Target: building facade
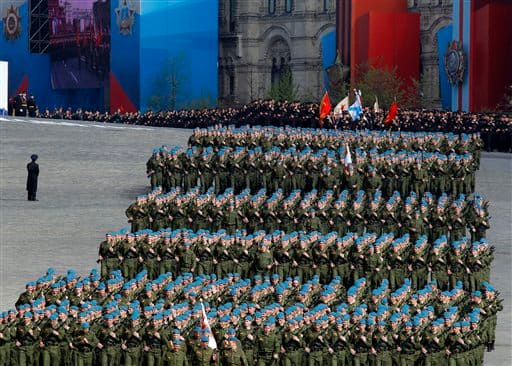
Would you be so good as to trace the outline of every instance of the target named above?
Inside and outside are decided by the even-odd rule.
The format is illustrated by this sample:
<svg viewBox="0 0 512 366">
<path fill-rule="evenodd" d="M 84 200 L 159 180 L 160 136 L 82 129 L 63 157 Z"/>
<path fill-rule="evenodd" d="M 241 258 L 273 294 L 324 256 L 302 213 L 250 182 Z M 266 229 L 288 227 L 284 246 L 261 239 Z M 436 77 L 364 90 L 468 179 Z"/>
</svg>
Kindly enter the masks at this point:
<svg viewBox="0 0 512 366">
<path fill-rule="evenodd" d="M 443 28 L 452 24 L 453 0 L 408 0 L 408 5 L 409 11 L 420 13 L 421 52 L 420 57 L 421 64 L 420 70 L 422 90 L 425 107 L 430 108 L 441 108 L 440 83 L 440 72 L 445 72 L 439 68 L 439 56 L 437 38 L 438 32 Z"/>
<path fill-rule="evenodd" d="M 302 100 L 318 100 L 324 90 L 324 72 L 322 64 L 321 38 L 336 29 L 336 0 L 221 0 L 219 4 L 219 106 L 234 106 L 248 103 L 255 99 L 268 97 L 272 86 L 285 71 L 291 71 L 293 84 Z"/>
<path fill-rule="evenodd" d="M 290 70 L 296 87 L 302 100 L 319 100 L 324 90 L 324 78 L 321 51 L 321 36 L 336 29 L 336 0 L 220 0 L 219 5 L 219 106 L 234 106 L 247 103 L 255 99 L 268 97 L 272 84 L 283 70 Z M 440 75 L 437 32 L 452 22 L 452 0 L 407 0 L 409 12 L 420 12 L 421 42 L 420 69 L 422 90 L 425 107 L 434 108 L 440 107 L 440 94 L 439 79 Z"/>
</svg>

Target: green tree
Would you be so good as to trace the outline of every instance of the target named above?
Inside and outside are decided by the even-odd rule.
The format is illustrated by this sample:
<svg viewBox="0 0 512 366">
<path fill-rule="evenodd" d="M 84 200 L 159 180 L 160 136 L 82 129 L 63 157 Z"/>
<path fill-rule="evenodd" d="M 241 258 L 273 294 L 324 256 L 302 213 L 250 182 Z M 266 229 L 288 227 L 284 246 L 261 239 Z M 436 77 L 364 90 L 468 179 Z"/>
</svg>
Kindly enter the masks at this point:
<svg viewBox="0 0 512 366">
<path fill-rule="evenodd" d="M 412 82 L 407 84 L 398 76 L 396 67 L 392 69 L 384 68 L 380 68 L 373 66 L 363 65 L 358 67 L 356 72 L 359 76 L 359 81 L 356 83 L 355 88 L 361 90 L 363 103 L 367 107 L 372 107 L 377 95 L 380 107 L 387 109 L 395 99 L 400 107 L 408 109 L 417 108 L 422 108 L 426 105 L 426 101 L 422 92 L 423 76 L 419 81 L 413 78 Z"/>
<path fill-rule="evenodd" d="M 299 100 L 299 90 L 298 86 L 294 85 L 293 78 L 291 70 L 287 69 L 280 76 L 279 81 L 272 86 L 269 93 L 268 97 L 275 100 L 290 101 L 295 101 Z"/>
<path fill-rule="evenodd" d="M 396 99 L 400 106 L 404 94 L 402 82 L 398 76 L 396 68 L 390 70 L 385 68 L 379 68 L 372 66 L 364 65 L 357 68 L 357 74 L 360 75 L 359 80 L 355 86 L 356 89 L 361 90 L 363 103 L 365 107 L 372 107 L 376 96 L 378 97 L 379 103 L 383 108 L 387 108 Z"/>
</svg>

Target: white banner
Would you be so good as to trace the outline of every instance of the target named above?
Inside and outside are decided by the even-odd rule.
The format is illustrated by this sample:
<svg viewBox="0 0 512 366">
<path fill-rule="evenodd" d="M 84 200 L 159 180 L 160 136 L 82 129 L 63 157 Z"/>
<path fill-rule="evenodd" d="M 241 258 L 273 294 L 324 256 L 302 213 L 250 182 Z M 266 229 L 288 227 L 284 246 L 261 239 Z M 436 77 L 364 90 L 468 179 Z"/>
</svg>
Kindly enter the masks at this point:
<svg viewBox="0 0 512 366">
<path fill-rule="evenodd" d="M 8 108 L 8 62 L 6 61 L 0 61 L 0 115 L 4 114 L 3 113 L 7 114 Z"/>
</svg>

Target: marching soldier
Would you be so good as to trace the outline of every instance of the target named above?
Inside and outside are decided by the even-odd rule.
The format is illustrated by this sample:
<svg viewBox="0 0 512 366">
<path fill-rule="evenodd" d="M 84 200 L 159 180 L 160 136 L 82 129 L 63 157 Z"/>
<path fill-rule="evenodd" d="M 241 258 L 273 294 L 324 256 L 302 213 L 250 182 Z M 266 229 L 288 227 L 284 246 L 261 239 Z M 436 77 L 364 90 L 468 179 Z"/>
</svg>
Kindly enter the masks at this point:
<svg viewBox="0 0 512 366">
<path fill-rule="evenodd" d="M 244 352 L 238 345 L 238 341 L 236 337 L 229 337 L 225 342 L 225 347 L 222 348 L 220 355 L 221 364 L 227 366 L 249 366 L 247 359 Z"/>
<path fill-rule="evenodd" d="M 77 330 L 72 340 L 71 345 L 75 355 L 76 355 L 76 366 L 93 366 L 94 358 L 94 349 L 101 349 L 103 346 L 99 341 L 94 332 L 90 332 L 90 325 L 87 321 L 81 324 L 80 330 Z"/>
</svg>

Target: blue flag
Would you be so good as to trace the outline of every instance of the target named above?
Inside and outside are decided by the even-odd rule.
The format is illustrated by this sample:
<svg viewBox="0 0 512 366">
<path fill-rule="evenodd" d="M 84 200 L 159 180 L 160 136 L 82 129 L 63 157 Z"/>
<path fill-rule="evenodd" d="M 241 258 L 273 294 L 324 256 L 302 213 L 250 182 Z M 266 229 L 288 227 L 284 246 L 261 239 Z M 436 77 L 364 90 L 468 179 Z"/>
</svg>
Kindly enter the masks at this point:
<svg viewBox="0 0 512 366">
<path fill-rule="evenodd" d="M 348 108 L 348 111 L 351 116 L 352 120 L 355 121 L 359 119 L 363 111 L 360 96 L 361 94 L 360 90 L 359 92 L 355 91 L 355 95 L 356 99 L 354 103 Z"/>
</svg>

